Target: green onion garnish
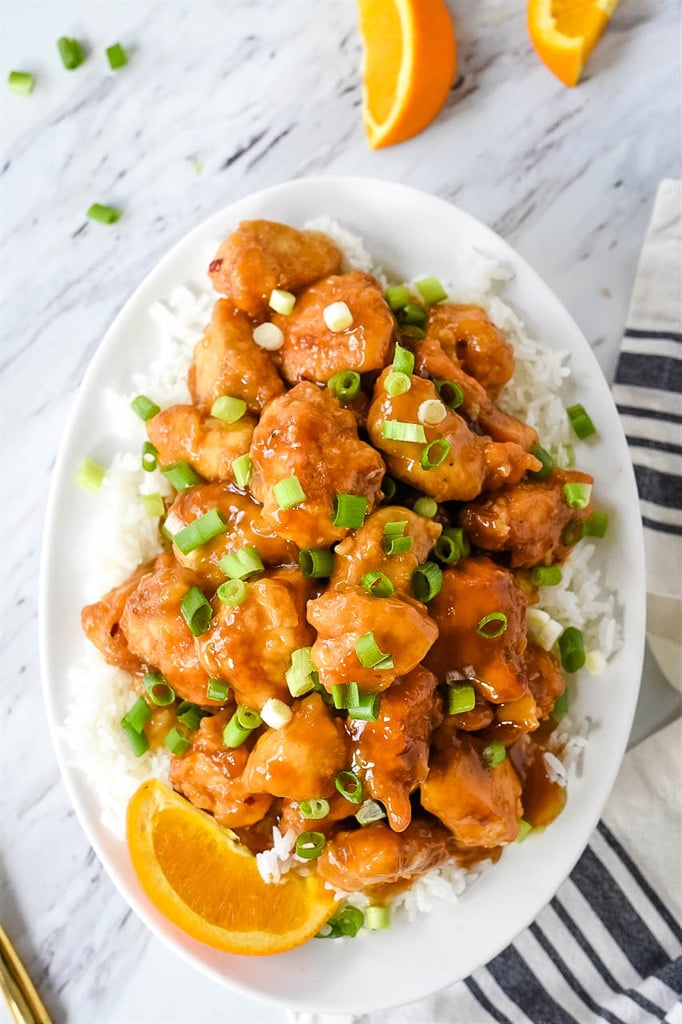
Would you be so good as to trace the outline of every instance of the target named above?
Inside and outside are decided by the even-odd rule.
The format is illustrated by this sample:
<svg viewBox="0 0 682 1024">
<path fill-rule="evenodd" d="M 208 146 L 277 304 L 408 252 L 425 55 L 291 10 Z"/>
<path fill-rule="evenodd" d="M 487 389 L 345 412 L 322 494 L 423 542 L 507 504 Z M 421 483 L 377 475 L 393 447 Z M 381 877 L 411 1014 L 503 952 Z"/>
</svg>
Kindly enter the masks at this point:
<svg viewBox="0 0 682 1024">
<path fill-rule="evenodd" d="M 182 724 L 192 731 L 196 731 L 199 727 L 203 717 L 206 717 L 207 713 L 201 710 L 199 706 L 189 701 L 181 701 L 176 710 L 176 717 Z"/>
<path fill-rule="evenodd" d="M 394 420 L 385 420 L 382 425 L 382 435 L 384 439 L 404 442 L 421 443 L 426 443 L 426 436 L 423 425 L 417 423 Z"/>
<path fill-rule="evenodd" d="M 410 377 L 404 373 L 391 370 L 384 381 L 384 390 L 392 397 L 396 397 L 409 391 L 413 385 Z"/>
<path fill-rule="evenodd" d="M 333 684 L 331 688 L 331 694 L 334 707 L 338 710 L 346 710 L 350 707 L 358 704 L 360 699 L 360 692 L 357 682 L 350 682 L 346 684 Z"/>
<path fill-rule="evenodd" d="M 381 487 L 383 498 L 382 503 L 386 504 L 394 498 L 397 490 L 397 486 L 394 480 L 389 476 L 383 476 Z"/>
<path fill-rule="evenodd" d="M 434 276 L 429 276 L 415 282 L 415 286 L 425 303 L 429 306 L 437 303 L 447 298 L 447 294 L 439 280 Z"/>
<path fill-rule="evenodd" d="M 593 536 L 599 538 L 604 537 L 608 524 L 608 514 L 604 512 L 594 512 L 592 516 L 587 520 L 583 522 L 583 536 Z"/>
<path fill-rule="evenodd" d="M 591 499 L 592 484 L 586 483 L 570 482 L 563 485 L 563 491 L 566 504 L 573 509 L 582 509 L 586 508 Z"/>
<path fill-rule="evenodd" d="M 476 630 L 477 635 L 483 638 L 490 639 L 494 639 L 499 637 L 506 631 L 508 623 L 507 615 L 500 611 L 494 611 L 482 617 L 478 623 Z"/>
<path fill-rule="evenodd" d="M 214 508 L 195 520 L 173 535 L 173 542 L 183 554 L 187 555 L 228 529 L 228 525 L 218 509 Z"/>
<path fill-rule="evenodd" d="M 125 724 L 138 733 L 141 733 L 145 725 L 151 716 L 152 710 L 144 698 L 139 697 L 124 716 L 120 724 Z"/>
<path fill-rule="evenodd" d="M 364 917 L 365 927 L 369 930 L 384 930 L 390 928 L 391 922 L 391 912 L 389 907 L 377 905 L 371 905 L 366 908 Z"/>
<path fill-rule="evenodd" d="M 433 381 L 433 383 L 440 399 L 449 409 L 454 410 L 462 405 L 464 398 L 461 386 L 454 381 L 442 379 L 438 379 Z"/>
<path fill-rule="evenodd" d="M 585 522 L 580 520 L 573 520 L 566 525 L 562 532 L 561 541 L 564 546 L 571 547 L 584 538 L 586 530 Z"/>
<path fill-rule="evenodd" d="M 145 441 L 142 447 L 141 460 L 142 469 L 148 472 L 152 472 L 157 468 L 158 460 L 158 450 L 150 441 Z"/>
<path fill-rule="evenodd" d="M 399 313 L 398 320 L 403 324 L 422 326 L 426 321 L 426 310 L 421 306 L 411 302 L 408 302 Z"/>
<path fill-rule="evenodd" d="M 147 494 L 142 496 L 142 502 L 146 514 L 151 517 L 160 517 L 164 515 L 165 511 L 165 506 L 163 498 L 158 492 L 153 494 Z"/>
<path fill-rule="evenodd" d="M 293 310 L 296 300 L 295 295 L 288 291 L 280 289 L 272 289 L 268 303 L 274 311 L 283 315 L 290 315 Z"/>
<path fill-rule="evenodd" d="M 539 444 L 535 444 L 531 450 L 531 454 L 537 458 L 542 464 L 540 469 L 536 471 L 529 471 L 529 476 L 535 479 L 547 479 L 552 473 L 555 466 L 555 461 L 549 452 L 542 448 Z"/>
<path fill-rule="evenodd" d="M 236 607 L 241 605 L 247 597 L 248 591 L 247 584 L 241 579 L 230 579 L 219 586 L 215 594 L 221 602 L 227 606 Z"/>
<path fill-rule="evenodd" d="M 583 642 L 583 637 L 581 631 L 575 627 L 568 627 L 564 632 L 559 639 L 559 648 L 562 667 L 566 672 L 573 673 L 577 671 L 583 667 L 585 663 L 585 654 Z"/>
<path fill-rule="evenodd" d="M 385 552 L 388 556 L 407 552 L 412 548 L 412 538 L 409 536 L 404 536 L 407 521 L 392 521 L 384 525 L 383 547 Z"/>
<path fill-rule="evenodd" d="M 392 596 L 395 589 L 391 580 L 382 571 L 373 571 L 364 574 L 360 581 L 361 585 L 367 594 L 379 598 L 386 598 Z"/>
<path fill-rule="evenodd" d="M 284 510 L 290 509 L 306 500 L 306 495 L 297 477 L 293 475 L 276 483 L 273 487 L 273 494 L 280 508 Z"/>
<path fill-rule="evenodd" d="M 238 706 L 234 714 L 228 722 L 223 731 L 223 740 L 226 746 L 234 749 L 242 745 L 254 730 L 262 724 L 262 720 L 259 714 L 255 710 L 242 706 Z"/>
<path fill-rule="evenodd" d="M 303 833 L 297 837 L 295 844 L 295 850 L 297 855 L 303 859 L 308 860 L 312 860 L 318 858 L 323 851 L 326 844 L 326 838 L 323 833 L 315 831 L 309 831 Z"/>
<path fill-rule="evenodd" d="M 361 378 L 358 372 L 351 370 L 345 370 L 338 372 L 332 376 L 328 382 L 327 386 L 333 395 L 343 402 L 351 402 L 360 394 Z"/>
<path fill-rule="evenodd" d="M 420 458 L 420 465 L 426 471 L 435 469 L 443 463 L 451 451 L 451 444 L 446 438 L 438 438 L 426 445 L 422 451 Z"/>
<path fill-rule="evenodd" d="M 361 693 L 357 702 L 348 706 L 348 717 L 351 719 L 374 722 L 378 719 L 380 707 L 380 698 L 378 693 Z"/>
<path fill-rule="evenodd" d="M 410 302 L 410 293 L 408 288 L 402 284 L 387 287 L 385 294 L 385 299 L 391 310 L 395 312 L 404 308 Z"/>
<path fill-rule="evenodd" d="M 77 468 L 75 478 L 77 483 L 85 489 L 94 493 L 99 490 L 103 481 L 106 471 L 104 467 L 89 458 L 84 458 Z"/>
<path fill-rule="evenodd" d="M 193 636 L 201 636 L 208 628 L 213 616 L 212 608 L 202 592 L 198 587 L 192 586 L 182 598 L 180 610 Z"/>
<path fill-rule="evenodd" d="M 519 819 L 518 828 L 517 842 L 520 843 L 524 841 L 533 829 L 533 827 L 526 819 Z"/>
<path fill-rule="evenodd" d="M 223 557 L 219 563 L 220 569 L 228 578 L 242 580 L 252 575 L 264 571 L 264 566 L 257 548 L 253 546 L 247 546 Z"/>
<path fill-rule="evenodd" d="M 177 461 L 165 467 L 161 467 L 161 471 L 175 490 L 179 492 L 200 483 L 200 478 L 186 462 L 182 461 Z"/>
<path fill-rule="evenodd" d="M 431 519 L 435 516 L 438 510 L 438 504 L 433 498 L 425 496 L 421 496 L 415 503 L 413 507 L 414 512 L 422 517 Z"/>
<path fill-rule="evenodd" d="M 376 801 L 371 800 L 365 802 L 355 815 L 356 819 L 361 826 L 365 826 L 372 823 L 386 818 L 386 813 L 382 806 Z"/>
<path fill-rule="evenodd" d="M 502 763 L 506 757 L 506 749 L 504 744 L 499 741 L 494 741 L 484 747 L 482 751 L 481 756 L 485 764 L 489 767 L 493 767 Z"/>
<path fill-rule="evenodd" d="M 118 42 L 106 48 L 106 53 L 111 69 L 116 71 L 127 64 L 127 56 L 124 49 Z"/>
<path fill-rule="evenodd" d="M 455 715 L 465 713 L 474 709 L 476 702 L 476 694 L 473 686 L 469 685 L 457 685 L 448 688 L 448 715 Z"/>
<path fill-rule="evenodd" d="M 559 698 L 555 702 L 551 712 L 551 716 L 554 721 L 558 722 L 565 717 L 569 709 L 569 700 L 568 691 L 566 688 Z"/>
<path fill-rule="evenodd" d="M 339 937 L 355 937 L 362 926 L 364 922 L 364 914 L 358 908 L 351 906 L 346 906 L 334 917 L 330 923 L 333 930 L 338 930 Z"/>
<path fill-rule="evenodd" d="M 257 710 L 241 705 L 237 707 L 235 715 L 238 723 L 243 729 L 250 729 L 252 731 L 262 725 L 262 719 Z"/>
<path fill-rule="evenodd" d="M 365 668 L 375 668 L 379 670 L 386 670 L 394 667 L 393 659 L 390 654 L 381 651 L 376 642 L 373 632 L 370 631 L 357 639 L 354 646 L 356 653 L 361 664 Z"/>
<path fill-rule="evenodd" d="M 415 359 L 414 354 L 407 348 L 396 342 L 392 367 L 394 372 L 403 374 L 410 378 L 414 371 Z"/>
<path fill-rule="evenodd" d="M 242 399 L 230 396 L 221 396 L 214 401 L 211 407 L 210 414 L 211 416 L 229 424 L 234 423 L 241 419 L 245 414 L 247 410 L 247 403 Z"/>
<path fill-rule="evenodd" d="M 439 566 L 433 562 L 427 561 L 418 567 L 413 573 L 411 583 L 412 591 L 416 599 L 423 603 L 427 603 L 435 597 L 440 591 L 442 587 L 442 572 Z"/>
<path fill-rule="evenodd" d="M 596 432 L 596 428 L 590 417 L 586 411 L 583 405 L 578 403 L 567 408 L 567 414 L 574 432 L 580 439 L 584 439 Z"/>
<path fill-rule="evenodd" d="M 149 742 L 144 732 L 138 732 L 123 718 L 120 724 L 128 739 L 132 750 L 135 756 L 139 757 L 149 749 Z"/>
<path fill-rule="evenodd" d="M 229 688 L 228 684 L 221 680 L 216 678 L 210 678 L 207 686 L 206 695 L 207 700 L 216 701 L 220 703 L 227 702 L 229 694 Z"/>
<path fill-rule="evenodd" d="M 122 215 L 121 211 L 113 207 L 96 203 L 90 206 L 86 212 L 86 216 L 90 219 L 100 223 L 110 225 L 117 222 Z"/>
<path fill-rule="evenodd" d="M 162 707 L 168 706 L 173 703 L 176 697 L 174 689 L 170 686 L 159 672 L 155 671 L 151 671 L 146 673 L 143 678 L 143 684 L 148 695 L 153 704 Z"/>
<path fill-rule="evenodd" d="M 315 689 L 318 677 L 311 655 L 311 647 L 302 647 L 292 652 L 290 668 L 285 672 L 285 678 L 289 691 L 293 697 L 300 697 Z"/>
<path fill-rule="evenodd" d="M 531 572 L 530 577 L 531 584 L 536 587 L 557 585 L 561 582 L 562 576 L 562 570 L 557 564 L 550 566 L 542 566 L 534 568 Z"/>
<path fill-rule="evenodd" d="M 318 820 L 327 816 L 330 810 L 329 803 L 325 798 L 316 798 L 302 801 L 298 804 L 300 813 L 305 819 L 312 820 Z"/>
<path fill-rule="evenodd" d="M 57 45 L 64 67 L 68 70 L 73 70 L 80 66 L 84 61 L 84 55 L 80 43 L 75 39 L 62 36 L 57 41 Z"/>
<path fill-rule="evenodd" d="M 248 454 L 245 454 L 232 461 L 231 468 L 236 482 L 239 487 L 243 489 L 247 489 L 253 472 L 253 464 L 252 460 Z"/>
<path fill-rule="evenodd" d="M 299 554 L 299 565 L 304 576 L 308 578 L 328 578 L 332 573 L 334 565 L 334 552 L 326 548 L 302 549 Z"/>
<path fill-rule="evenodd" d="M 434 553 L 439 560 L 445 564 L 455 564 L 460 558 L 469 556 L 470 550 L 470 544 L 468 538 L 462 528 L 446 528 L 436 542 L 433 549 Z"/>
<path fill-rule="evenodd" d="M 335 777 L 334 781 L 337 791 L 350 802 L 356 804 L 360 804 L 363 799 L 363 789 L 362 782 L 358 775 L 349 770 L 345 770 L 338 773 Z"/>
<path fill-rule="evenodd" d="M 171 729 L 166 735 L 164 739 L 164 743 L 171 753 L 177 756 L 181 756 L 191 747 L 191 741 L 180 727 L 176 726 Z"/>
<path fill-rule="evenodd" d="M 27 72 L 15 71 L 10 71 L 8 78 L 8 84 L 10 89 L 17 94 L 23 96 L 28 96 L 32 92 L 35 83 L 35 79 L 33 75 Z"/>
<path fill-rule="evenodd" d="M 332 522 L 334 526 L 356 529 L 363 525 L 367 510 L 367 499 L 363 496 L 341 493 L 337 493 L 334 499 L 334 508 Z"/>
</svg>

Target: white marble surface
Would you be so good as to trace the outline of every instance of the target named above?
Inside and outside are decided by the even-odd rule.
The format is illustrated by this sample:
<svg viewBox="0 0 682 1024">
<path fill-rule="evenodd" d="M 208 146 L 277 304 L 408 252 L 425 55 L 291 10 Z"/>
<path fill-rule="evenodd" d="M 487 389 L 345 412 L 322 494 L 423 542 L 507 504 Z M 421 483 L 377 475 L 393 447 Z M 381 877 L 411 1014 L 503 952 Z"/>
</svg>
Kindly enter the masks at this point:
<svg viewBox="0 0 682 1024">
<path fill-rule="evenodd" d="M 78 826 L 59 778 L 40 701 L 37 649 L 37 581 L 43 508 L 61 427 L 86 365 L 116 311 L 159 257 L 199 220 L 240 195 L 283 179 L 319 173 L 356 173 L 405 181 L 451 199 L 495 228 L 539 270 L 582 326 L 609 378 L 613 372 L 641 240 L 659 178 L 679 175 L 677 0 L 623 0 L 580 88 L 567 91 L 539 64 L 526 39 L 523 0 L 452 0 L 459 33 L 459 78 L 442 115 L 426 133 L 397 148 L 371 154 L 365 144 L 359 113 L 359 43 L 351 0 L 201 0 L 168 3 L 4 0 L 0 12 L 1 75 L 16 67 L 37 73 L 36 91 L 26 100 L 0 88 L 3 271 L 2 280 L 3 577 L 2 796 L 0 915 L 57 1020 L 78 1024 L 195 1024 L 222 1019 L 257 1024 L 284 1021 L 279 1010 L 240 998 L 199 977 L 145 932 L 103 874 Z M 674 713 L 674 697 L 648 660 L 634 737 L 643 736 Z M 77 72 L 63 71 L 54 44 L 62 33 L 85 40 L 92 55 Z M 125 217 L 112 228 L 87 222 L 83 213 L 94 200 L 122 207 Z M 129 50 L 130 65 L 117 74 L 110 73 L 102 50 L 118 39 Z M 410 1021 L 448 1019 L 443 1000 L 413 1010 Z"/>
</svg>

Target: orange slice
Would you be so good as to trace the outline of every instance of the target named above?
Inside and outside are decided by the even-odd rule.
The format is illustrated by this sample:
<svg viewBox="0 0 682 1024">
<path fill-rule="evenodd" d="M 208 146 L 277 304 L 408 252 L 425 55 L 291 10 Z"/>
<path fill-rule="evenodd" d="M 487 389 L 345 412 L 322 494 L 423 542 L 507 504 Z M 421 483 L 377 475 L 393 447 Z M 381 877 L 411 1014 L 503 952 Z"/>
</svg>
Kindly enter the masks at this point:
<svg viewBox="0 0 682 1024">
<path fill-rule="evenodd" d="M 316 934 L 334 911 L 336 902 L 312 870 L 306 877 L 292 874 L 278 885 L 264 883 L 258 871 L 255 857 L 239 843 L 233 832 L 220 828 L 212 817 L 194 807 L 159 780 L 153 779 L 142 784 L 130 801 L 127 813 L 127 839 L 132 862 L 143 889 L 154 905 L 177 926 L 191 936 L 210 946 L 230 953 L 257 955 L 280 953 L 300 945 Z"/>
<path fill-rule="evenodd" d="M 620 0 L 528 0 L 527 15 L 528 30 L 534 47 L 544 64 L 566 85 L 573 86 L 577 84 L 586 62 Z"/>
<path fill-rule="evenodd" d="M 444 0 L 358 0 L 360 27 L 365 49 L 363 68 L 363 118 L 370 147 L 378 148 L 401 142 L 418 133 L 432 121 L 445 103 L 456 72 L 456 45 L 453 25 Z"/>
</svg>

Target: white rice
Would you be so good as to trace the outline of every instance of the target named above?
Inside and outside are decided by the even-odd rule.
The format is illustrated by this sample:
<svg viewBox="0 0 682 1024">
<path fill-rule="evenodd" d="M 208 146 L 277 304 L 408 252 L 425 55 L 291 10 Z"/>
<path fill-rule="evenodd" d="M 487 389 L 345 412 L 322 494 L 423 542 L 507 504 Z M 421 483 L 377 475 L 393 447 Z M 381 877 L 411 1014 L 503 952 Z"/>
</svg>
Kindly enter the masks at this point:
<svg viewBox="0 0 682 1024">
<path fill-rule="evenodd" d="M 190 401 L 186 378 L 194 347 L 210 317 L 215 297 L 208 284 L 193 282 L 175 288 L 166 302 L 155 302 L 150 309 L 150 329 L 156 328 L 158 352 L 145 371 L 133 376 L 131 392 L 125 395 L 111 391 L 106 395 L 106 409 L 117 426 L 122 449 L 107 472 L 100 495 L 99 514 L 89 539 L 89 575 L 86 583 L 89 600 L 96 600 L 108 589 L 123 582 L 138 565 L 159 553 L 158 520 L 144 512 L 143 494 L 172 492 L 162 473 L 142 471 L 138 452 L 145 437 L 144 426 L 128 407 L 132 397 L 142 392 L 162 407 Z M 118 723 L 131 704 L 130 676 L 112 667 L 84 640 L 82 658 L 71 669 L 68 682 L 73 699 L 64 730 L 74 764 L 86 775 L 100 804 L 102 823 L 120 838 L 124 833 L 128 799 L 143 780 L 155 776 L 167 780 L 170 755 L 164 749 L 136 759 Z M 545 445 L 565 464 L 570 458 L 570 431 L 559 391 L 570 371 L 566 354 L 548 351 L 531 340 L 515 311 L 496 293 L 511 276 L 509 269 L 475 249 L 462 258 L 450 296 L 454 301 L 479 303 L 507 334 L 515 349 L 516 366 L 513 380 L 503 390 L 499 405 L 536 427 Z M 540 589 L 538 606 L 565 627 L 572 625 L 582 630 L 586 647 L 592 655 L 591 665 L 598 668 L 620 646 L 621 636 L 613 594 L 605 592 L 594 545 L 581 543 L 569 554 L 560 585 Z M 451 864 L 430 871 L 392 901 L 394 918 L 411 920 L 442 902 L 453 902 L 491 862 L 485 861 L 471 871 Z M 563 722 L 552 738 L 552 752 L 545 756 L 549 771 L 564 785 L 572 771 L 577 771 L 590 723 Z M 305 225 L 328 233 L 344 251 L 346 269 L 358 268 L 387 281 L 360 238 L 328 218 L 318 218 Z M 294 855 L 294 834 L 273 829 L 273 848 L 256 856 L 261 876 L 275 883 L 301 860 Z M 363 894 L 352 894 L 347 900 L 362 909 L 369 902 Z M 466 677 L 470 667 L 452 668 Z"/>
</svg>

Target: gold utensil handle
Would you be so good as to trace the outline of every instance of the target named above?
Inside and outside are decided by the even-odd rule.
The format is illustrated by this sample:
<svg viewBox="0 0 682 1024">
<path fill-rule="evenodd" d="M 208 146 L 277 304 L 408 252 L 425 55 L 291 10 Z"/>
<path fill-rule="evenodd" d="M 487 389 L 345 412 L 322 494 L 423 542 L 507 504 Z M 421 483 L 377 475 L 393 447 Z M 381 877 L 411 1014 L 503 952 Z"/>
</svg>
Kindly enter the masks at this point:
<svg viewBox="0 0 682 1024">
<path fill-rule="evenodd" d="M 25 968 L 6 933 L 0 925 L 0 986 L 13 1016 L 17 1024 L 53 1024 Z"/>
</svg>

